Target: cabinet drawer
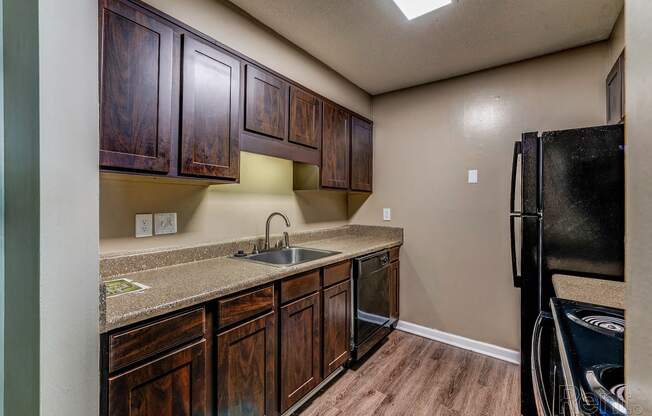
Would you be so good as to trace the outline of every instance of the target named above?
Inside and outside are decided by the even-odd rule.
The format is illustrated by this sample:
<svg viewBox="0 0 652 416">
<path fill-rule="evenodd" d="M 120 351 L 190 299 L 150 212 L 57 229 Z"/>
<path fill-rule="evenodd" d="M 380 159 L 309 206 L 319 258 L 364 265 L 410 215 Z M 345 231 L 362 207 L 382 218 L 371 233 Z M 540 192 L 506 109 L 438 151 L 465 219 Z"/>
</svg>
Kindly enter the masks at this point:
<svg viewBox="0 0 652 416">
<path fill-rule="evenodd" d="M 205 312 L 203 307 L 152 323 L 115 334 L 109 336 L 109 371 L 113 372 L 126 366 L 204 336 L 205 330 Z"/>
<path fill-rule="evenodd" d="M 320 289 L 320 277 L 319 270 L 315 270 L 289 278 L 281 282 L 281 302 L 284 303 L 298 298 L 316 291 Z"/>
<path fill-rule="evenodd" d="M 351 261 L 349 260 L 343 262 L 329 266 L 324 267 L 323 272 L 323 284 L 325 288 L 332 285 L 346 280 L 350 278 L 351 265 Z"/>
<path fill-rule="evenodd" d="M 273 309 L 274 303 L 274 290 L 272 284 L 264 288 L 218 301 L 218 328 L 222 328 L 227 326 L 247 319 L 254 316 Z"/>
<path fill-rule="evenodd" d="M 399 253 L 400 247 L 394 247 L 389 249 L 389 256 L 390 262 L 393 262 L 399 260 Z"/>
</svg>

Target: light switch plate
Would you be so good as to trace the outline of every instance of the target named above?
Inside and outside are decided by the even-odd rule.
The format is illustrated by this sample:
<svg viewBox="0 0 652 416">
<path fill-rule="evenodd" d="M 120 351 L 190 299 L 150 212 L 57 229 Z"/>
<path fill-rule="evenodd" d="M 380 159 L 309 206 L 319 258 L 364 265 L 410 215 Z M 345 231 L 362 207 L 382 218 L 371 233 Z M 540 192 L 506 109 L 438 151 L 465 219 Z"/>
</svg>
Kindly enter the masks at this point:
<svg viewBox="0 0 652 416">
<path fill-rule="evenodd" d="M 136 214 L 135 219 L 135 238 L 150 237 L 154 234 L 152 232 L 153 228 L 153 223 L 152 214 Z"/>
<path fill-rule="evenodd" d="M 177 232 L 177 213 L 154 213 L 155 234 L 158 235 L 169 234 L 173 234 Z"/>
<path fill-rule="evenodd" d="M 389 208 L 383 208 L 383 220 L 386 221 L 391 221 L 391 209 Z"/>
<path fill-rule="evenodd" d="M 468 183 L 470 184 L 474 184 L 478 183 L 478 171 L 476 170 L 468 170 Z"/>
</svg>

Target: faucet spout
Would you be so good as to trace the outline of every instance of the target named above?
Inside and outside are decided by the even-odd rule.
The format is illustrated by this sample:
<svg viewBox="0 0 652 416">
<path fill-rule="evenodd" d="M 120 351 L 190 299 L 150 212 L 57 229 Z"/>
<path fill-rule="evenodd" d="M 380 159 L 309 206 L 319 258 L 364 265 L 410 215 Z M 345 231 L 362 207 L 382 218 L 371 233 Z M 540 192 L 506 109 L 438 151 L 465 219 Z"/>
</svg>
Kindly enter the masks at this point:
<svg viewBox="0 0 652 416">
<path fill-rule="evenodd" d="M 278 216 L 282 217 L 284 220 L 287 227 L 291 226 L 290 222 L 286 215 L 282 213 L 278 212 L 273 212 L 273 213 L 269 215 L 266 222 L 265 239 L 264 246 L 264 250 L 269 250 L 270 246 L 269 240 L 270 230 L 270 224 L 273 217 Z"/>
</svg>

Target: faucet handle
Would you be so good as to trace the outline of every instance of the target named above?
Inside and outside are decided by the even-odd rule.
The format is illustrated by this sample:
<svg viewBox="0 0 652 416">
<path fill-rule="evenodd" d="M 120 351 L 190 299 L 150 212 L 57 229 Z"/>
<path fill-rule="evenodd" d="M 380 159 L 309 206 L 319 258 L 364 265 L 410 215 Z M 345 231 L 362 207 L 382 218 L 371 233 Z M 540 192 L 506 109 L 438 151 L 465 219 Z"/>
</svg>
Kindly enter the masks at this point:
<svg viewBox="0 0 652 416">
<path fill-rule="evenodd" d="M 253 247 L 251 255 L 252 254 L 258 254 L 259 252 L 259 250 L 256 244 L 254 244 Z"/>
<path fill-rule="evenodd" d="M 285 247 L 290 247 L 289 235 L 288 232 L 283 232 L 283 242 Z"/>
</svg>

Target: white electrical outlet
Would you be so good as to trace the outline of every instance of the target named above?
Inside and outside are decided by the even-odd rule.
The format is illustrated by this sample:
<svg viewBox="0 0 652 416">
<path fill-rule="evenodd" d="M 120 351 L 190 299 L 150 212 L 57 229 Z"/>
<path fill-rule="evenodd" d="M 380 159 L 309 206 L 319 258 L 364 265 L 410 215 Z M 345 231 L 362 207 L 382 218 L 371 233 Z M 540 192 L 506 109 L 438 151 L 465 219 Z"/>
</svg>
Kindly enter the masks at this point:
<svg viewBox="0 0 652 416">
<path fill-rule="evenodd" d="M 391 209 L 389 208 L 383 208 L 383 220 L 386 221 L 391 221 Z"/>
<path fill-rule="evenodd" d="M 173 234 L 177 232 L 177 213 L 154 213 L 155 234 L 158 235 L 169 234 Z"/>
<path fill-rule="evenodd" d="M 478 170 L 468 170 L 468 183 L 470 184 L 474 184 L 478 183 Z"/>
<path fill-rule="evenodd" d="M 135 237 L 139 238 L 144 237 L 151 237 L 153 234 L 152 229 L 153 231 L 153 225 L 152 214 L 136 214 L 135 219 Z"/>
</svg>

